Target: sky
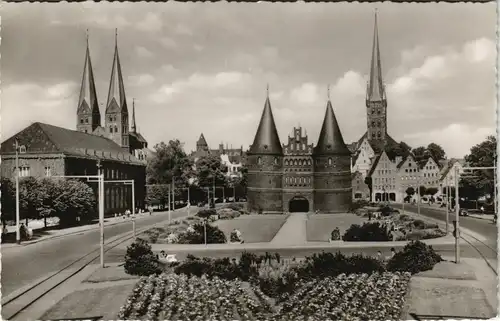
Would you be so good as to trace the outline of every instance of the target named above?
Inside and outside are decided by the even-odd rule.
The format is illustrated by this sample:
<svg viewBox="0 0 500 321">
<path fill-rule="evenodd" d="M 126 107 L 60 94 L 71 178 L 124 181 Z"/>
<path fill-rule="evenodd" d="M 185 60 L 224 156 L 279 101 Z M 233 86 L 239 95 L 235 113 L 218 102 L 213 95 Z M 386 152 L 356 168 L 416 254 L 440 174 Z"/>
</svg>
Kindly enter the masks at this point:
<svg viewBox="0 0 500 321">
<path fill-rule="evenodd" d="M 76 111 L 84 61 L 87 29 L 98 98 L 103 115 L 109 85 L 116 29 L 118 27 L 118 43 L 128 105 L 135 99 L 137 127 L 152 147 L 157 143 L 177 139 L 184 143 L 187 151 L 193 150 L 201 132 L 212 149 L 222 142 L 230 147 L 247 147 L 252 143 L 265 102 L 267 83 L 274 116 L 281 142 L 286 142 L 294 127 L 301 125 L 307 132 L 310 142 L 316 143 L 326 108 L 328 85 L 333 106 L 346 144 L 358 140 L 366 130 L 366 85 L 369 73 L 375 8 L 377 9 L 382 66 L 388 101 L 388 132 L 395 139 L 416 147 L 434 142 L 441 145 L 449 157 L 464 157 L 472 146 L 495 134 L 495 4 L 448 3 L 386 3 L 380 4 L 358 3 L 144 3 L 4 3 L 2 7 L 2 70 L 1 123 L 2 141 L 34 122 L 42 122 L 72 129 L 76 129 Z"/>
</svg>

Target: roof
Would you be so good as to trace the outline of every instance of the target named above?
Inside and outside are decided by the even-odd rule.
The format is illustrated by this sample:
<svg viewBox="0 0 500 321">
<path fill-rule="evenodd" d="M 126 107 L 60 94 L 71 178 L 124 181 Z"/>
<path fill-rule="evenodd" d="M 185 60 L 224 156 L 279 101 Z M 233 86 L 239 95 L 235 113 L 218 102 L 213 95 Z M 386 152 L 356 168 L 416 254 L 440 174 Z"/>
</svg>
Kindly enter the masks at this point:
<svg viewBox="0 0 500 321">
<path fill-rule="evenodd" d="M 414 160 L 415 162 L 415 157 L 414 159 L 413 155 L 409 154 L 411 155 L 407 155 L 409 156 L 403 158 L 397 165 L 398 170 L 400 167 L 401 169 L 401 166 L 405 163 L 408 158 L 411 158 L 413 162 Z"/>
<path fill-rule="evenodd" d="M 324 119 L 322 127 L 319 136 L 318 142 L 314 150 L 314 154 L 327 155 L 351 155 L 350 151 L 347 147 L 342 136 L 337 120 L 334 113 L 332 105 L 330 100 L 328 100 Z"/>
<path fill-rule="evenodd" d="M 120 61 L 118 51 L 117 41 L 115 41 L 115 49 L 112 67 L 107 103 L 106 108 L 106 112 L 127 111 L 127 107 L 126 98 L 123 79 Z M 118 110 L 114 110 L 114 108 L 118 108 Z M 115 101 L 116 105 L 112 103 Z"/>
<path fill-rule="evenodd" d="M 269 99 L 269 97 L 266 98 L 264 109 L 260 121 L 253 143 L 250 148 L 248 154 L 270 154 L 283 155 L 283 151 L 276 127 Z"/>
<path fill-rule="evenodd" d="M 134 156 L 127 152 L 120 146 L 110 139 L 100 136 L 68 129 L 38 122 L 32 124 L 19 133 L 3 142 L 1 149 L 2 153 L 14 153 L 15 149 L 12 145 L 17 137 L 19 143 L 27 146 L 27 153 L 42 153 L 46 152 L 55 153 L 62 153 L 65 155 L 78 157 L 117 161 L 142 165 L 144 164 Z M 31 139 L 36 136 L 39 139 Z"/>
<path fill-rule="evenodd" d="M 204 136 L 202 132 L 197 142 L 197 145 L 208 146 L 208 145 Z"/>
<path fill-rule="evenodd" d="M 358 150 L 360 147 L 364 139 L 368 137 L 368 133 L 366 131 L 358 140 L 358 141 L 354 143 L 352 143 L 356 145 L 355 149 Z M 399 143 L 394 140 L 388 133 L 386 136 L 387 137 L 386 146 L 394 145 L 398 145 Z M 374 151 L 375 152 L 381 152 L 378 148 L 371 143 L 369 139 L 368 140 L 368 144 L 369 142 L 370 146 Z"/>
<path fill-rule="evenodd" d="M 84 71 L 83 71 L 81 87 L 78 104 L 78 113 L 92 113 L 97 115 L 101 115 L 100 114 L 98 103 L 93 72 L 89 50 L 88 39 L 87 40 L 87 45 L 84 66 Z"/>
<path fill-rule="evenodd" d="M 143 136 L 138 132 L 129 132 L 129 135 L 132 136 L 137 139 L 137 141 L 141 142 L 142 143 L 147 143 L 147 142 Z"/>
<path fill-rule="evenodd" d="M 370 177 L 373 173 L 378 165 L 378 164 L 383 153 L 379 153 L 381 154 L 378 154 L 373 162 L 369 172 L 367 176 Z"/>
<path fill-rule="evenodd" d="M 367 100 L 372 101 L 381 101 L 385 99 L 384 87 L 382 77 L 382 73 L 380 53 L 379 44 L 378 33 L 377 14 L 375 13 L 374 31 L 373 38 L 372 54 L 369 85 L 368 85 Z"/>
<path fill-rule="evenodd" d="M 452 169 L 456 162 L 457 164 L 457 161 L 460 165 L 465 166 L 465 160 L 463 159 L 451 159 L 447 162 L 447 166 L 444 170 L 442 174 L 440 179 L 442 179 L 446 177 L 451 169 Z"/>
</svg>

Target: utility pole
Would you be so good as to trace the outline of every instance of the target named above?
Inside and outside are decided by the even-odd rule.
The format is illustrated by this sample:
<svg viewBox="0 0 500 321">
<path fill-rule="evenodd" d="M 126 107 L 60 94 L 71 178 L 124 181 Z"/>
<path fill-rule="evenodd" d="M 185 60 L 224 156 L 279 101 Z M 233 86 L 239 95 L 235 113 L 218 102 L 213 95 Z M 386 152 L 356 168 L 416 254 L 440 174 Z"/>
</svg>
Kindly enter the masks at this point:
<svg viewBox="0 0 500 321">
<path fill-rule="evenodd" d="M 16 160 L 16 174 L 15 178 L 16 190 L 16 243 L 19 244 L 21 243 L 20 226 L 20 205 L 19 184 L 20 171 L 19 164 L 19 145 L 17 139 L 15 140 Z"/>
<path fill-rule="evenodd" d="M 447 199 L 446 204 L 446 234 L 450 233 L 449 232 L 449 220 L 451 196 L 450 197 L 451 189 L 449 179 L 449 177 L 447 177 L 446 180 L 446 191 L 447 189 L 446 195 Z"/>
<path fill-rule="evenodd" d="M 136 227 L 135 214 L 136 216 L 135 209 L 135 182 L 133 181 L 131 186 L 132 192 L 132 209 L 133 235 L 134 241 L 136 238 Z"/>
<path fill-rule="evenodd" d="M 172 176 L 172 209 L 175 210 L 175 193 L 174 195 L 175 191 L 175 176 Z"/>
<path fill-rule="evenodd" d="M 215 208 L 215 174 L 213 177 L 213 195 L 212 199 L 213 197 L 213 203 Z"/>
<path fill-rule="evenodd" d="M 169 225 L 171 222 L 171 191 L 170 193 L 171 188 L 172 187 L 168 186 L 168 209 Z"/>
<path fill-rule="evenodd" d="M 188 188 L 187 186 L 188 194 L 188 202 L 187 206 L 188 210 L 188 217 L 190 214 L 190 205 L 191 207 L 190 198 L 190 185 L 188 181 Z"/>
<path fill-rule="evenodd" d="M 99 176 L 98 180 L 99 208 L 100 235 L 100 263 L 102 268 L 106 267 L 105 266 L 104 261 L 104 172 L 103 167 L 100 161 L 97 162 L 98 172 L 98 176 Z"/>
<path fill-rule="evenodd" d="M 455 169 L 455 173 L 454 177 L 455 181 L 455 216 L 456 214 L 455 223 L 455 256 L 457 265 L 460 261 L 460 248 L 459 239 L 460 235 L 459 224 L 459 215 L 460 211 L 459 198 L 459 169 L 457 166 Z"/>
<path fill-rule="evenodd" d="M 421 200 L 420 191 L 421 193 L 420 184 L 421 184 L 420 181 L 420 177 L 418 177 L 417 182 L 417 196 L 418 194 L 417 207 L 418 215 L 420 215 L 420 206 Z"/>
</svg>

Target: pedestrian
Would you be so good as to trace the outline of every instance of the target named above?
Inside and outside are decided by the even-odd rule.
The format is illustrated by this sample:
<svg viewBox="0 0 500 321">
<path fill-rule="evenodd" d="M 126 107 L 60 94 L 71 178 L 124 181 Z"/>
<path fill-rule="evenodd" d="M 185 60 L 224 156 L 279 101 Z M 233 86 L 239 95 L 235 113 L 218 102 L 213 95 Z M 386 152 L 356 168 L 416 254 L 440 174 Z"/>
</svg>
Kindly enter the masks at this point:
<svg viewBox="0 0 500 321">
<path fill-rule="evenodd" d="M 381 251 L 378 251 L 377 254 L 379 260 L 382 260 L 382 255 Z"/>
<path fill-rule="evenodd" d="M 3 225 L 3 228 L 2 233 L 4 237 L 7 235 L 8 231 L 7 227 L 4 223 Z"/>
<path fill-rule="evenodd" d="M 150 215 L 152 215 L 153 211 L 153 207 L 150 205 L 148 208 Z"/>
<path fill-rule="evenodd" d="M 480 209 L 482 214 L 484 215 L 484 206 L 480 206 L 482 207 Z"/>
<path fill-rule="evenodd" d="M 395 249 L 393 246 L 391 249 L 391 256 L 389 257 L 393 258 L 395 255 L 396 254 Z"/>
<path fill-rule="evenodd" d="M 368 220 L 371 221 L 372 217 L 372 212 L 370 211 L 368 211 Z"/>
</svg>

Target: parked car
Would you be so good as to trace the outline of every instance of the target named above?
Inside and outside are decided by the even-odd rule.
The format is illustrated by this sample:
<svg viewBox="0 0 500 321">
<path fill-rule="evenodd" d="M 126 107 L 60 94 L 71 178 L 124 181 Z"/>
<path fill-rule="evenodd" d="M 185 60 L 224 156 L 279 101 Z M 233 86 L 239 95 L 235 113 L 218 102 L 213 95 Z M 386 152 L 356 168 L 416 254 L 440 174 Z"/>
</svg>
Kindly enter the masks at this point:
<svg viewBox="0 0 500 321">
<path fill-rule="evenodd" d="M 459 216 L 465 216 L 463 217 L 469 216 L 469 214 L 467 210 L 465 209 L 460 209 L 459 212 Z"/>
</svg>

